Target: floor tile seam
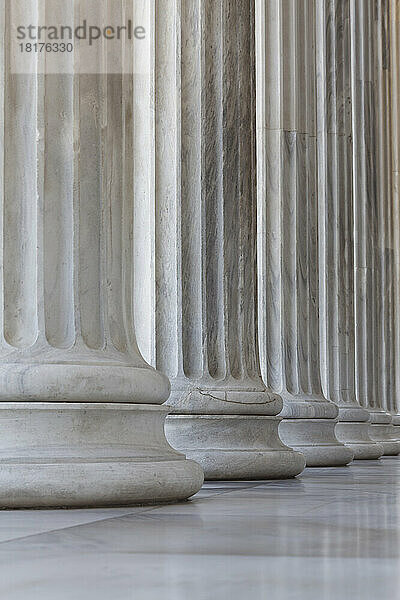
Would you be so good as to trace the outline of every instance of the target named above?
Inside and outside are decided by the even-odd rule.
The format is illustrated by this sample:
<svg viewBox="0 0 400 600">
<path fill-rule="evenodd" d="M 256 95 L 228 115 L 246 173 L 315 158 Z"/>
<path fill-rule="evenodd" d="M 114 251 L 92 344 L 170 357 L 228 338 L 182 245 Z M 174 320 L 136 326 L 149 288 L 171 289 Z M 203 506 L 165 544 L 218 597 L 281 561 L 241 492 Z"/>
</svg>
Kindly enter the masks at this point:
<svg viewBox="0 0 400 600">
<path fill-rule="evenodd" d="M 8 539 L 0 540 L 0 546 L 14 541 L 23 540 L 27 540 L 34 537 L 47 534 L 51 534 L 63 531 L 67 531 L 71 529 L 76 529 L 76 528 L 97 523 L 102 523 L 105 521 L 110 521 L 118 519 L 123 517 L 135 515 L 141 515 L 145 512 L 150 512 L 147 507 L 142 507 L 146 510 L 135 512 L 137 511 L 129 512 L 124 514 L 101 518 L 102 519 L 95 519 L 62 527 L 40 531 L 26 535 L 14 537 Z M 153 509 L 158 507 L 150 507 Z"/>
</svg>

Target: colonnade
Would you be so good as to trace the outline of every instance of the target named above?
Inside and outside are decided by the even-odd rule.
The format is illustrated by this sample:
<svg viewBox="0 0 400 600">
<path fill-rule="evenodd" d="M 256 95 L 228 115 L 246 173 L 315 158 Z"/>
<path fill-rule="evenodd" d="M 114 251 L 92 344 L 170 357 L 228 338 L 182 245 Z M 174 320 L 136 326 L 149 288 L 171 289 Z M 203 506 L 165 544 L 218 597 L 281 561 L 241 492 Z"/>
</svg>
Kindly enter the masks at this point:
<svg viewBox="0 0 400 600">
<path fill-rule="evenodd" d="M 157 0 L 133 3 L 120 1 L 113 18 L 145 21 L 147 36 L 141 47 L 122 42 L 119 49 L 123 70 L 110 73 L 104 63 L 92 73 L 82 72 L 72 53 L 68 73 L 40 73 L 38 56 L 30 56 L 29 73 L 14 73 L 10 59 L 14 18 L 12 5 L 0 9 L 0 29 L 6 51 L 1 54 L 1 193 L 0 466 L 0 506 L 67 506 L 124 504 L 181 500 L 195 493 L 206 479 L 281 479 L 298 475 L 306 465 L 332 467 L 400 452 L 400 293 L 399 120 L 400 0 L 219 0 Z M 63 0 L 63 19 L 77 22 L 76 2 Z M 52 6 L 44 0 L 34 0 L 31 18 Z"/>
</svg>

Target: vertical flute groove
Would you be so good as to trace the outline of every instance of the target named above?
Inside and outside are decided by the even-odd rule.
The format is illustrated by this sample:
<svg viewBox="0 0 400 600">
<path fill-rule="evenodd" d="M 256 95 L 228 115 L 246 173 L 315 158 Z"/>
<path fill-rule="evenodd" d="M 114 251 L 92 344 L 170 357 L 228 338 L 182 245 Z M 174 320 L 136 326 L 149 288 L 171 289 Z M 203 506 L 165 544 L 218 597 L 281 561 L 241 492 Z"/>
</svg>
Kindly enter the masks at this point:
<svg viewBox="0 0 400 600">
<path fill-rule="evenodd" d="M 13 23 L 18 21 L 18 3 L 12 4 L 8 3 L 5 10 L 5 93 L 4 130 L 4 190 L 3 219 L 4 335 L 6 341 L 16 348 L 32 345 L 35 341 L 38 334 L 36 249 L 37 245 L 37 205 L 38 199 L 37 176 L 37 121 L 38 79 L 36 71 L 36 56 L 33 52 L 30 60 L 32 69 L 30 74 L 16 74 L 10 72 L 9 36 L 13 33 Z M 31 5 L 31 13 L 22 17 L 35 23 L 39 4 L 35 1 Z"/>
</svg>

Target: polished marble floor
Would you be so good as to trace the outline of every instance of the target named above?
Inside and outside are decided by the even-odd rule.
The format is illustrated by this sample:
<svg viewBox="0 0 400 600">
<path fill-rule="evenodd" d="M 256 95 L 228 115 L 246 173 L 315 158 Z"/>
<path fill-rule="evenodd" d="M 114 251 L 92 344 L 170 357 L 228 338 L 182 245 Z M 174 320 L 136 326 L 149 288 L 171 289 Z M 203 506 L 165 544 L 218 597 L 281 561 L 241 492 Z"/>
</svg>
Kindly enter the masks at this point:
<svg viewBox="0 0 400 600">
<path fill-rule="evenodd" d="M 191 502 L 160 507 L 57 511 L 0 511 L 0 599 L 5 600 L 244 600 L 400 600 L 400 458 L 384 458 L 379 461 L 355 463 L 347 468 L 306 470 L 302 476 L 292 481 L 207 483 Z"/>
</svg>

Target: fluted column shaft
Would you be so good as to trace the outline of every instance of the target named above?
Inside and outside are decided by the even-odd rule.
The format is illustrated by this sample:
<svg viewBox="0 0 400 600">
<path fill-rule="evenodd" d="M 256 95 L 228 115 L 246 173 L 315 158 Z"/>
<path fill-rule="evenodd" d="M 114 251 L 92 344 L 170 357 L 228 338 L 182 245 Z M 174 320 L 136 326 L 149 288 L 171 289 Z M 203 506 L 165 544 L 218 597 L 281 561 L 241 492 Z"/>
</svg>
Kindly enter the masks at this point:
<svg viewBox="0 0 400 600">
<path fill-rule="evenodd" d="M 140 145 L 133 145 L 132 110 L 135 97 L 132 68 L 123 74 L 109 74 L 105 63 L 102 73 L 79 74 L 71 54 L 71 73 L 38 73 L 38 55 L 32 54 L 29 74 L 15 74 L 11 68 L 11 37 L 18 3 L 2 6 L 0 24 L 5 49 L 1 66 L 4 89 L 1 99 L 2 179 L 0 242 L 1 253 L 0 416 L 7 424 L 7 433 L 0 442 L 1 478 L 0 506 L 90 505 L 158 501 L 185 498 L 199 488 L 203 477 L 199 467 L 168 446 L 162 429 L 167 410 L 159 406 L 169 397 L 169 381 L 145 362 L 137 348 L 132 318 L 132 255 L 134 157 L 140 153 Z M 81 3 L 31 1 L 31 22 L 46 8 L 46 18 L 73 23 L 80 17 Z M 114 4 L 112 16 L 118 22 L 134 18 L 133 7 Z M 130 47 L 120 45 L 126 66 L 132 60 Z M 104 61 L 109 59 L 104 45 Z"/>
<path fill-rule="evenodd" d="M 140 347 L 153 348 L 152 362 L 171 379 L 172 391 L 169 403 L 174 413 L 167 420 L 167 438 L 201 463 L 208 478 L 263 478 L 292 476 L 303 468 L 303 458 L 285 447 L 279 440 L 277 415 L 282 407 L 282 398 L 265 387 L 261 377 L 257 341 L 256 212 L 255 162 L 255 93 L 254 0 L 237 3 L 233 0 L 184 2 L 167 0 L 175 12 L 174 18 L 158 20 L 156 36 L 164 48 L 162 63 L 157 68 L 155 136 L 156 152 L 154 201 L 155 215 L 154 231 L 155 257 L 153 274 L 156 318 L 139 341 Z M 156 7 L 161 14 L 166 1 L 159 1 Z"/>
<path fill-rule="evenodd" d="M 394 373 L 394 353 L 395 345 L 393 315 L 394 302 L 393 290 L 393 261 L 392 196 L 390 130 L 390 98 L 389 1 L 368 6 L 368 12 L 364 13 L 364 18 L 368 16 L 368 35 L 365 47 L 368 43 L 368 68 L 371 75 L 372 97 L 371 108 L 371 156 L 367 158 L 367 169 L 371 169 L 371 192 L 367 215 L 369 223 L 369 236 L 365 242 L 370 246 L 372 275 L 372 314 L 370 335 L 373 346 L 373 352 L 371 357 L 372 369 L 372 383 L 367 401 L 371 414 L 370 435 L 383 446 L 386 454 L 398 454 L 400 450 L 399 443 L 393 440 L 391 408 L 392 404 Z"/>
<path fill-rule="evenodd" d="M 325 52 L 325 3 L 317 3 L 307 0 L 261 0 L 268 44 L 258 46 L 259 54 L 265 62 L 259 76 L 265 83 L 259 87 L 258 109 L 259 121 L 258 136 L 259 185 L 260 233 L 260 340 L 264 380 L 285 399 L 280 432 L 285 442 L 305 453 L 308 465 L 324 465 L 345 464 L 351 460 L 352 452 L 339 443 L 334 434 L 338 408 L 323 396 L 320 373 L 319 268 L 320 255 L 318 229 L 320 220 L 317 179 L 317 138 L 316 119 L 317 77 L 322 66 L 316 63 L 315 45 L 319 46 L 319 52 Z"/>
<path fill-rule="evenodd" d="M 371 143 L 373 99 L 370 51 L 369 41 L 371 34 L 369 27 L 371 17 L 368 10 L 370 3 L 360 0 L 351 5 L 352 48 L 353 148 L 353 184 L 355 200 L 354 208 L 355 260 L 355 308 L 356 330 L 356 392 L 359 403 L 366 408 L 373 399 L 373 367 L 372 363 L 373 347 L 373 322 L 374 316 L 372 304 L 372 267 L 369 218 L 368 211 L 372 195 L 372 167 L 371 158 L 372 148 Z"/>
<path fill-rule="evenodd" d="M 117 401 L 163 403 L 168 396 L 168 385 L 164 377 L 148 367 L 137 350 L 131 314 L 131 270 L 129 264 L 131 251 L 132 203 L 130 192 L 132 184 L 132 88 L 129 75 L 13 74 L 7 51 L 4 56 L 3 145 L 2 179 L 4 183 L 1 241 L 2 263 L 1 293 L 3 297 L 0 334 L 1 384 L 0 399 L 31 400 L 35 394 L 35 385 L 40 387 L 36 399 L 43 401 Z M 4 29 L 6 40 L 12 27 L 12 7 L 4 7 Z M 73 2 L 66 2 L 63 11 L 67 23 L 74 18 Z M 118 396 L 108 370 L 120 378 Z M 145 392 L 149 376 L 155 378 L 150 393 Z M 32 2 L 32 20 L 38 7 Z M 57 394 L 52 386 L 57 380 Z"/>
<path fill-rule="evenodd" d="M 391 126 L 392 190 L 391 188 L 394 257 L 393 264 L 393 285 L 394 353 L 394 386 L 391 409 L 393 416 L 392 422 L 395 427 L 400 426 L 400 401 L 399 397 L 400 391 L 400 4 L 399 0 L 390 0 L 389 18 L 390 52 L 390 62 Z M 400 438 L 400 429 L 396 436 Z"/>
<path fill-rule="evenodd" d="M 369 413 L 357 402 L 355 384 L 354 262 L 354 218 L 352 93 L 350 0 L 330 1 L 325 2 L 326 25 L 325 43 L 318 46 L 318 58 L 320 66 L 318 84 L 318 142 L 319 194 L 322 210 L 320 230 L 321 264 L 321 287 L 320 316 L 322 320 L 323 336 L 321 363 L 327 397 L 339 406 L 339 422 L 335 430 L 337 437 L 353 451 L 356 458 L 370 459 L 377 458 L 383 454 L 383 448 L 372 441 L 369 435 Z"/>
</svg>

